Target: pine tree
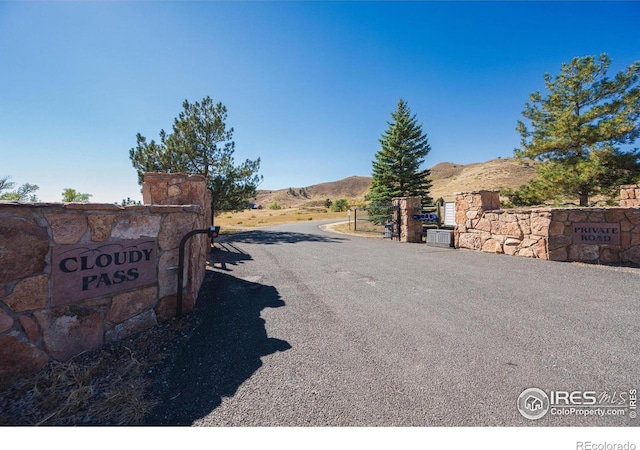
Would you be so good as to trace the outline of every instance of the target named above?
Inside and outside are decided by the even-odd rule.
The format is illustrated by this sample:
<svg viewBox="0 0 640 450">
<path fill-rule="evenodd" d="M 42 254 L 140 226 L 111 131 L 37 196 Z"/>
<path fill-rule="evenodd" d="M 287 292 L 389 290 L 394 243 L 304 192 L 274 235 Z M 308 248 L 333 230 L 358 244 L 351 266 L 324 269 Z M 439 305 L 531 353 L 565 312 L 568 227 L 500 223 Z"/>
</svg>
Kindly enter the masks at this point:
<svg viewBox="0 0 640 450">
<path fill-rule="evenodd" d="M 379 140 L 381 148 L 375 155 L 375 159 L 372 163 L 373 168 L 372 175 L 373 179 L 370 193 L 367 198 L 371 202 L 368 208 L 370 219 L 376 223 L 381 223 L 388 220 L 390 202 L 393 197 L 414 196 L 421 196 L 423 204 L 429 204 L 432 200 L 428 193 L 431 186 L 430 171 L 420 169 L 430 149 L 427 137 L 422 130 L 422 125 L 417 123 L 415 115 L 411 115 L 410 109 L 404 100 L 400 99 L 397 106 L 397 110 L 391 114 L 392 121 L 388 122 L 389 127 Z"/>
<path fill-rule="evenodd" d="M 160 143 L 152 140 L 148 143 L 144 136 L 137 134 L 137 146 L 129 152 L 132 164 L 138 173 L 138 182 L 142 184 L 144 172 L 174 173 L 179 172 L 200 174 L 205 177 L 208 189 L 213 192 L 216 214 L 226 211 L 242 211 L 246 206 L 247 200 L 255 197 L 257 188 L 262 179 L 257 173 L 260 166 L 260 159 L 247 160 L 236 166 L 233 156 L 235 149 L 233 138 L 233 128 L 226 127 L 227 109 L 220 103 L 214 104 L 210 97 L 206 97 L 201 102 L 189 103 L 186 99 L 183 103 L 183 110 L 174 121 L 172 133 L 168 134 L 163 130 L 160 131 Z"/>
<path fill-rule="evenodd" d="M 527 185 L 514 193 L 514 199 L 525 199 L 524 203 L 537 202 L 545 198 L 572 196 L 579 198 L 581 206 L 588 206 L 590 196 L 598 194 L 611 195 L 620 185 L 635 182 L 640 172 L 640 153 L 637 148 L 624 151 L 619 145 L 631 145 L 640 135 L 640 62 L 636 62 L 610 80 L 606 75 L 611 61 L 606 54 L 601 54 L 598 60 L 593 56 L 573 58 L 569 64 L 563 64 L 559 75 L 553 78 L 547 73 L 544 78 L 548 94 L 545 98 L 539 91 L 532 93 L 523 113 L 524 117 L 530 121 L 531 130 L 522 121 L 518 121 L 517 131 L 521 134 L 521 149 L 515 149 L 515 157 L 534 159 L 541 162 L 536 167 L 538 180 Z"/>
</svg>

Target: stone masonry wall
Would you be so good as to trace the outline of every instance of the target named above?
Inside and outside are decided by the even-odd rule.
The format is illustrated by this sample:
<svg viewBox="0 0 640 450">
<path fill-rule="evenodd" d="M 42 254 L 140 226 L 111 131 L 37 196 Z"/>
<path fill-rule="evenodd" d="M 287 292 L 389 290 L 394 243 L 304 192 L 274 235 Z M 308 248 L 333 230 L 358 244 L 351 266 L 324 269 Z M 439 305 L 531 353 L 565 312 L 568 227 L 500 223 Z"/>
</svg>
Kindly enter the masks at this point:
<svg viewBox="0 0 640 450">
<path fill-rule="evenodd" d="M 400 221 L 399 228 L 400 241 L 403 242 L 418 243 L 422 242 L 422 222 L 412 219 L 412 215 L 421 213 L 421 197 L 417 196 L 412 197 L 398 197 L 392 199 L 392 204 L 394 208 L 399 208 Z"/>
<path fill-rule="evenodd" d="M 172 174 L 148 173 L 144 176 L 143 191 L 143 203 L 157 205 L 196 205 L 200 207 L 203 215 L 196 228 L 202 229 L 207 228 L 212 224 L 211 193 L 206 187 L 205 176 L 176 173 Z M 205 275 L 205 263 L 200 264 L 188 264 L 185 277 L 190 290 L 183 295 L 183 302 L 190 304 L 195 304 L 195 299 Z M 207 255 L 210 248 L 209 239 L 205 234 L 198 234 L 190 238 L 189 244 L 189 254 L 198 261 L 206 261 Z M 177 266 L 177 252 L 175 265 Z M 177 284 L 177 273 L 175 283 Z"/>
<path fill-rule="evenodd" d="M 564 209 L 556 208 L 500 210 L 498 191 L 483 191 L 468 193 L 458 193 L 456 199 L 456 228 L 454 232 L 455 247 L 475 250 L 559 261 L 578 261 L 603 264 L 620 264 L 640 266 L 640 208 L 580 208 Z"/>
<path fill-rule="evenodd" d="M 174 317 L 176 308 L 178 249 L 181 238 L 190 230 L 208 227 L 203 207 L 199 204 L 177 205 L 151 205 L 122 207 L 111 204 L 52 203 L 28 204 L 0 202 L 0 377 L 39 370 L 52 360 L 65 361 L 82 352 L 98 348 L 109 342 L 122 339 Z M 111 245 L 124 248 L 123 243 L 137 243 L 141 241 L 152 242 L 153 280 L 145 285 L 80 300 L 61 294 L 52 295 L 54 288 L 52 273 L 60 269 L 51 267 L 57 250 L 71 248 L 107 248 Z M 187 250 L 184 303 L 184 311 L 193 310 L 197 294 L 204 275 L 208 242 L 203 234 L 204 239 L 194 239 Z M 59 265 L 71 272 L 80 269 L 82 257 Z M 126 274 L 114 274 L 111 269 L 110 276 L 96 283 L 117 284 Z M 113 259 L 111 255 L 90 263 L 101 267 Z M 139 274 L 133 271 L 130 278 L 135 279 Z"/>
<path fill-rule="evenodd" d="M 620 189 L 620 198 L 621 196 L 620 205 L 622 207 L 640 207 L 640 185 L 623 185 Z"/>
</svg>

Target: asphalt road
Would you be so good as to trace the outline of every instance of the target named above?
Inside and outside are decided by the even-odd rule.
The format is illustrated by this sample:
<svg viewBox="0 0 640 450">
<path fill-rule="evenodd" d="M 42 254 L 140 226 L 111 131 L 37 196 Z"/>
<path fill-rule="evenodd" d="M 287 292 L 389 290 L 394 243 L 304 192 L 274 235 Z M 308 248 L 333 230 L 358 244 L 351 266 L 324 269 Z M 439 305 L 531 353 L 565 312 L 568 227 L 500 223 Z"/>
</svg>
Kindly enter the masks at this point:
<svg viewBox="0 0 640 450">
<path fill-rule="evenodd" d="M 629 408 L 623 416 L 561 416 L 549 413 L 536 421 L 524 418 L 516 408 L 518 396 L 527 388 L 535 387 L 547 391 L 591 391 L 609 394 L 614 401 L 629 397 L 629 389 L 640 389 L 640 270 L 553 262 L 343 235 L 322 231 L 316 221 L 222 236 L 218 242 L 197 309 L 205 317 L 174 370 L 161 421 L 166 424 L 225 426 L 635 426 L 640 422 L 629 417 Z"/>
</svg>

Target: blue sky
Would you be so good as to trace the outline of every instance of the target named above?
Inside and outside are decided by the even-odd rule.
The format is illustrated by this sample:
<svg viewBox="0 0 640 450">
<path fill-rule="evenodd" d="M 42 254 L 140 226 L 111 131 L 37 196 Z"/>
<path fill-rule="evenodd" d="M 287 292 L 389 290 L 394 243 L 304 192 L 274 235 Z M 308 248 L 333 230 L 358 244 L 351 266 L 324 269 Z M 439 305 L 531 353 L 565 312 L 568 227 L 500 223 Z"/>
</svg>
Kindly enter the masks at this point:
<svg viewBox="0 0 640 450">
<path fill-rule="evenodd" d="M 128 154 L 137 133 L 156 140 L 161 129 L 169 130 L 185 99 L 195 103 L 208 96 L 229 108 L 227 124 L 235 129 L 236 162 L 261 157 L 262 189 L 301 187 L 354 175 L 369 176 L 378 141 L 400 97 L 405 99 L 428 135 L 432 149 L 425 163 L 426 168 L 444 161 L 464 164 L 511 156 L 520 139 L 514 128 L 531 91 L 544 90 L 543 73 L 556 74 L 572 57 L 607 53 L 613 59 L 611 74 L 640 59 L 640 2 L 259 2 L 169 1 L 155 2 L 0 2 L 0 176 L 10 175 L 15 183 L 39 184 L 38 196 L 45 201 L 60 201 L 62 190 L 67 187 L 92 194 L 94 202 L 115 202 L 125 198 L 142 199 Z"/>
</svg>

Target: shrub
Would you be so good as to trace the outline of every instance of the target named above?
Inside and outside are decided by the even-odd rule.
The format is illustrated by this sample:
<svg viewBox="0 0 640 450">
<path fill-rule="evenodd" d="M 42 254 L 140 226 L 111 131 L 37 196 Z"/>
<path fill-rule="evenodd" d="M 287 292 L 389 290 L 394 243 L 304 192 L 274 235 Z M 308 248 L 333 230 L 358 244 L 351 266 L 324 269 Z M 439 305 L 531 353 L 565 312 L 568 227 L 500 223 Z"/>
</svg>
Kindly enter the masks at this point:
<svg viewBox="0 0 640 450">
<path fill-rule="evenodd" d="M 331 206 L 331 211 L 334 212 L 343 212 L 347 211 L 349 207 L 349 203 L 347 199 L 343 198 L 342 199 L 336 200 Z"/>
<path fill-rule="evenodd" d="M 278 210 L 282 209 L 282 206 L 276 201 L 275 201 L 268 207 L 272 210 Z"/>
</svg>

